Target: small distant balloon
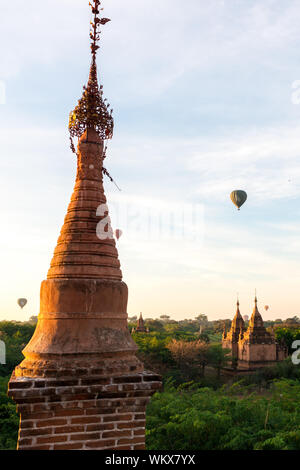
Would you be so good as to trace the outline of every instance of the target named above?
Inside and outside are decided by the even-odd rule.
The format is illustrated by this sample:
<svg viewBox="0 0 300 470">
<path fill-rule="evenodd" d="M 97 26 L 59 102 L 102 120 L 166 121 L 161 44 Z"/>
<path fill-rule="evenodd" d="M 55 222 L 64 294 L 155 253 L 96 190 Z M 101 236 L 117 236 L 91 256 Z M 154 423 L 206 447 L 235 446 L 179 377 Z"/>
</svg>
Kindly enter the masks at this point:
<svg viewBox="0 0 300 470">
<path fill-rule="evenodd" d="M 247 198 L 247 194 L 245 191 L 241 190 L 236 190 L 232 192 L 230 196 L 231 200 L 236 207 L 240 210 L 240 207 L 246 202 Z"/>
<path fill-rule="evenodd" d="M 17 302 L 18 304 L 21 308 L 22 310 L 24 307 L 27 303 L 27 299 L 23 298 L 19 298 Z"/>
<path fill-rule="evenodd" d="M 115 235 L 118 241 L 120 239 L 123 233 L 122 230 L 118 229 L 115 231 Z"/>
<path fill-rule="evenodd" d="M 269 306 L 267 305 L 265 305 L 264 309 L 265 307 L 265 311 L 268 311 L 269 310 Z"/>
</svg>

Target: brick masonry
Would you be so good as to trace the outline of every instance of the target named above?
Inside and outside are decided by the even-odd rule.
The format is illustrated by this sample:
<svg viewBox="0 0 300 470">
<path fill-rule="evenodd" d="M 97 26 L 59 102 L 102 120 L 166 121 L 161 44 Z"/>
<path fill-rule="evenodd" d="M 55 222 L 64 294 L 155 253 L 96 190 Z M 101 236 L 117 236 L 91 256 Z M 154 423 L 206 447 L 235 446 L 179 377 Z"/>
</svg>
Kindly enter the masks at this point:
<svg viewBox="0 0 300 470">
<path fill-rule="evenodd" d="M 144 372 L 139 374 L 124 376 L 115 376 L 110 378 L 100 377 L 88 377 L 44 378 L 12 377 L 9 386 L 9 394 L 17 404 L 17 410 L 21 416 L 18 446 L 18 450 L 132 450 L 145 449 L 145 433 L 146 407 L 151 397 L 161 386 L 160 377 L 150 373 Z"/>
<path fill-rule="evenodd" d="M 18 445 L 19 450 L 85 450 L 102 449 L 133 450 L 145 448 L 145 417 L 146 407 L 153 393 L 161 387 L 160 376 L 145 372 L 143 365 L 136 356 L 137 347 L 129 333 L 127 319 L 128 287 L 123 281 L 118 252 L 111 225 L 103 185 L 104 143 L 94 128 L 89 125 L 79 139 L 77 155 L 77 174 L 73 193 L 46 279 L 41 283 L 40 308 L 37 326 L 33 336 L 23 351 L 25 359 L 16 367 L 9 384 L 9 396 L 16 402 L 21 418 Z M 99 222 L 108 229 L 105 237 L 98 237 Z M 106 210 L 98 215 L 98 208 L 104 205 Z"/>
</svg>

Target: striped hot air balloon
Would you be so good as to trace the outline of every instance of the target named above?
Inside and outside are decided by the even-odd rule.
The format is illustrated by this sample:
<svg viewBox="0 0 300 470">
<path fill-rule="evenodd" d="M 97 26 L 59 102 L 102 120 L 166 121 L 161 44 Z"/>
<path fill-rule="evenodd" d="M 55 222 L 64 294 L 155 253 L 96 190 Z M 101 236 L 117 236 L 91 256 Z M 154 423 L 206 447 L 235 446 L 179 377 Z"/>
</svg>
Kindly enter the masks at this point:
<svg viewBox="0 0 300 470">
<path fill-rule="evenodd" d="M 247 194 L 245 191 L 241 190 L 234 190 L 231 194 L 230 196 L 231 200 L 236 207 L 240 210 L 240 207 L 246 202 L 247 198 Z"/>
</svg>

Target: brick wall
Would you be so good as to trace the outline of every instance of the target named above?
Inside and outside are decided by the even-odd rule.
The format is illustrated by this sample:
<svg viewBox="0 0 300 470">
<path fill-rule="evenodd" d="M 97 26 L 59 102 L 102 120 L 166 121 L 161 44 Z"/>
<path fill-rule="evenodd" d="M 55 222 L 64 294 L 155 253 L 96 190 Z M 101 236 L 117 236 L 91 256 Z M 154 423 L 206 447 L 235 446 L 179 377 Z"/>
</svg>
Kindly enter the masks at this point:
<svg viewBox="0 0 300 470">
<path fill-rule="evenodd" d="M 23 450 L 105 450 L 136 450 L 145 448 L 145 417 L 146 407 L 153 393 L 161 387 L 160 376 L 145 372 L 126 376 L 102 377 L 76 377 L 77 371 L 73 370 L 74 376 L 55 378 L 44 378 L 12 377 L 9 386 L 9 395 L 17 404 L 17 410 L 21 416 L 18 449 Z"/>
</svg>

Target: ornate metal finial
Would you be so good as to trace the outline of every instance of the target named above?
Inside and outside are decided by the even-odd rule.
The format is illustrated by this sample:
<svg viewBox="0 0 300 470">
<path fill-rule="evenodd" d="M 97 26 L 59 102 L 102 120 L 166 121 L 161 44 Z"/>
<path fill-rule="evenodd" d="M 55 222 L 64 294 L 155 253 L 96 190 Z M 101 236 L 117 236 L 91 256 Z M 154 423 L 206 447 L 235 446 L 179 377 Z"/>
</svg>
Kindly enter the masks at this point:
<svg viewBox="0 0 300 470">
<path fill-rule="evenodd" d="M 91 7 L 94 18 L 91 24 L 91 30 L 90 32 L 92 59 L 88 84 L 83 87 L 84 91 L 82 96 L 73 112 L 70 113 L 69 126 L 71 145 L 71 149 L 75 152 L 73 140 L 74 136 L 80 138 L 86 129 L 94 129 L 103 140 L 112 139 L 114 124 L 112 114 L 113 110 L 109 110 L 110 106 L 103 97 L 103 87 L 98 85 L 96 59 L 96 55 L 99 48 L 100 34 L 100 25 L 104 25 L 111 20 L 107 18 L 100 18 L 100 10 L 101 0 L 92 0 L 89 4 Z"/>
</svg>

